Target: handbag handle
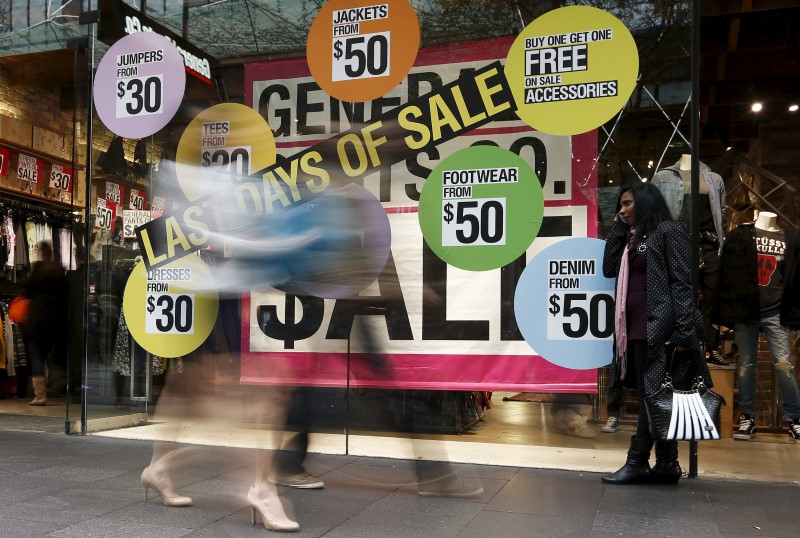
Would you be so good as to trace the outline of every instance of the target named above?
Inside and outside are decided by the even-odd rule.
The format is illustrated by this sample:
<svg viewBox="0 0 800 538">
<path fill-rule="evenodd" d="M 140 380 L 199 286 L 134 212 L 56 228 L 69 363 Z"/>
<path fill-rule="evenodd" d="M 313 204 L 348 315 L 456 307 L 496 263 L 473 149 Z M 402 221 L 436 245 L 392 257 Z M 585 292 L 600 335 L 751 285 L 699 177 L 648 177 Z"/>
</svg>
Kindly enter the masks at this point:
<svg viewBox="0 0 800 538">
<path fill-rule="evenodd" d="M 698 346 L 692 346 L 689 351 L 690 351 L 694 359 L 696 370 L 698 373 L 696 377 L 696 381 L 694 386 L 701 390 L 706 390 L 705 381 L 701 373 L 703 364 L 700 357 Z M 672 386 L 671 372 L 675 356 L 678 350 L 678 346 L 673 346 L 672 350 L 666 371 L 665 382 L 661 385 L 663 386 L 667 385 Z"/>
</svg>

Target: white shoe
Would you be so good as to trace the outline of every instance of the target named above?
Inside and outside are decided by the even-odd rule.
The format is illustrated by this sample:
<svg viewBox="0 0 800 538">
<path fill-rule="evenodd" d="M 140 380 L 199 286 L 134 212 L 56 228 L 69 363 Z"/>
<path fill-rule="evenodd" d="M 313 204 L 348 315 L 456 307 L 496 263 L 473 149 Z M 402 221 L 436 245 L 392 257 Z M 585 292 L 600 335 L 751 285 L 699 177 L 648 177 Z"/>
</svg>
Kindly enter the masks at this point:
<svg viewBox="0 0 800 538">
<path fill-rule="evenodd" d="M 605 425 L 601 428 L 601 432 L 606 433 L 615 433 L 618 428 L 619 428 L 620 424 L 620 419 L 617 417 L 609 416 Z"/>
</svg>

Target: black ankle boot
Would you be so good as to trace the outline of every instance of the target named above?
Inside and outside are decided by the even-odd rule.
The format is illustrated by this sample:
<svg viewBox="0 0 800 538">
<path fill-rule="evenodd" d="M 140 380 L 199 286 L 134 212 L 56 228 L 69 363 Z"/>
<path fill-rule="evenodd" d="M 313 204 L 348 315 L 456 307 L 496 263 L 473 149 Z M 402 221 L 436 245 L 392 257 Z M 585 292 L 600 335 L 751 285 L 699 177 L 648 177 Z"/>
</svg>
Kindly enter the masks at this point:
<svg viewBox="0 0 800 538">
<path fill-rule="evenodd" d="M 601 477 L 602 482 L 609 484 L 617 484 L 619 485 L 648 482 L 651 474 L 651 470 L 648 462 L 653 441 L 648 439 L 642 439 L 632 436 L 625 465 L 612 474 Z"/>
<path fill-rule="evenodd" d="M 682 475 L 682 470 L 678 461 L 678 445 L 677 441 L 655 441 L 655 449 L 656 463 L 651 474 L 651 482 L 657 484 L 676 484 Z"/>
</svg>

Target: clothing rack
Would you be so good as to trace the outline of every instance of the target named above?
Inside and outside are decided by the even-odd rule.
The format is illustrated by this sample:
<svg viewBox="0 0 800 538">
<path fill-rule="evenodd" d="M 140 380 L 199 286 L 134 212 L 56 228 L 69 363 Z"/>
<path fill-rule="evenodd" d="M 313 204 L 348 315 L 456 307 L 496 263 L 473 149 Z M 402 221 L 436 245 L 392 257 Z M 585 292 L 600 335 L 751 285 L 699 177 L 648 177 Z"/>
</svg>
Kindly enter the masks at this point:
<svg viewBox="0 0 800 538">
<path fill-rule="evenodd" d="M 73 215 L 67 208 L 61 209 L 23 201 L 12 198 L 7 198 L 4 191 L 0 195 L 0 215 L 17 217 L 29 221 L 50 224 L 60 228 L 70 227 L 74 221 Z"/>
</svg>

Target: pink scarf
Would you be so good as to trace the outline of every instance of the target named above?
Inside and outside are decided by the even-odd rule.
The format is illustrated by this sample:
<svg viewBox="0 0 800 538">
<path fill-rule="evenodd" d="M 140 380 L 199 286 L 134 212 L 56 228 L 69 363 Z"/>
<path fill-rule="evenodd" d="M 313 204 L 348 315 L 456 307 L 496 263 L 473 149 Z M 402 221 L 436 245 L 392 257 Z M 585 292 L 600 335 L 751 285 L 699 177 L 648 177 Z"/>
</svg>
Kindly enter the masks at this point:
<svg viewBox="0 0 800 538">
<path fill-rule="evenodd" d="M 616 359 L 620 372 L 620 379 L 624 379 L 626 372 L 626 365 L 625 354 L 627 350 L 627 333 L 626 306 L 629 272 L 629 249 L 633 239 L 634 230 L 631 229 L 632 236 L 624 248 L 621 259 L 616 291 L 615 308 Z"/>
</svg>

